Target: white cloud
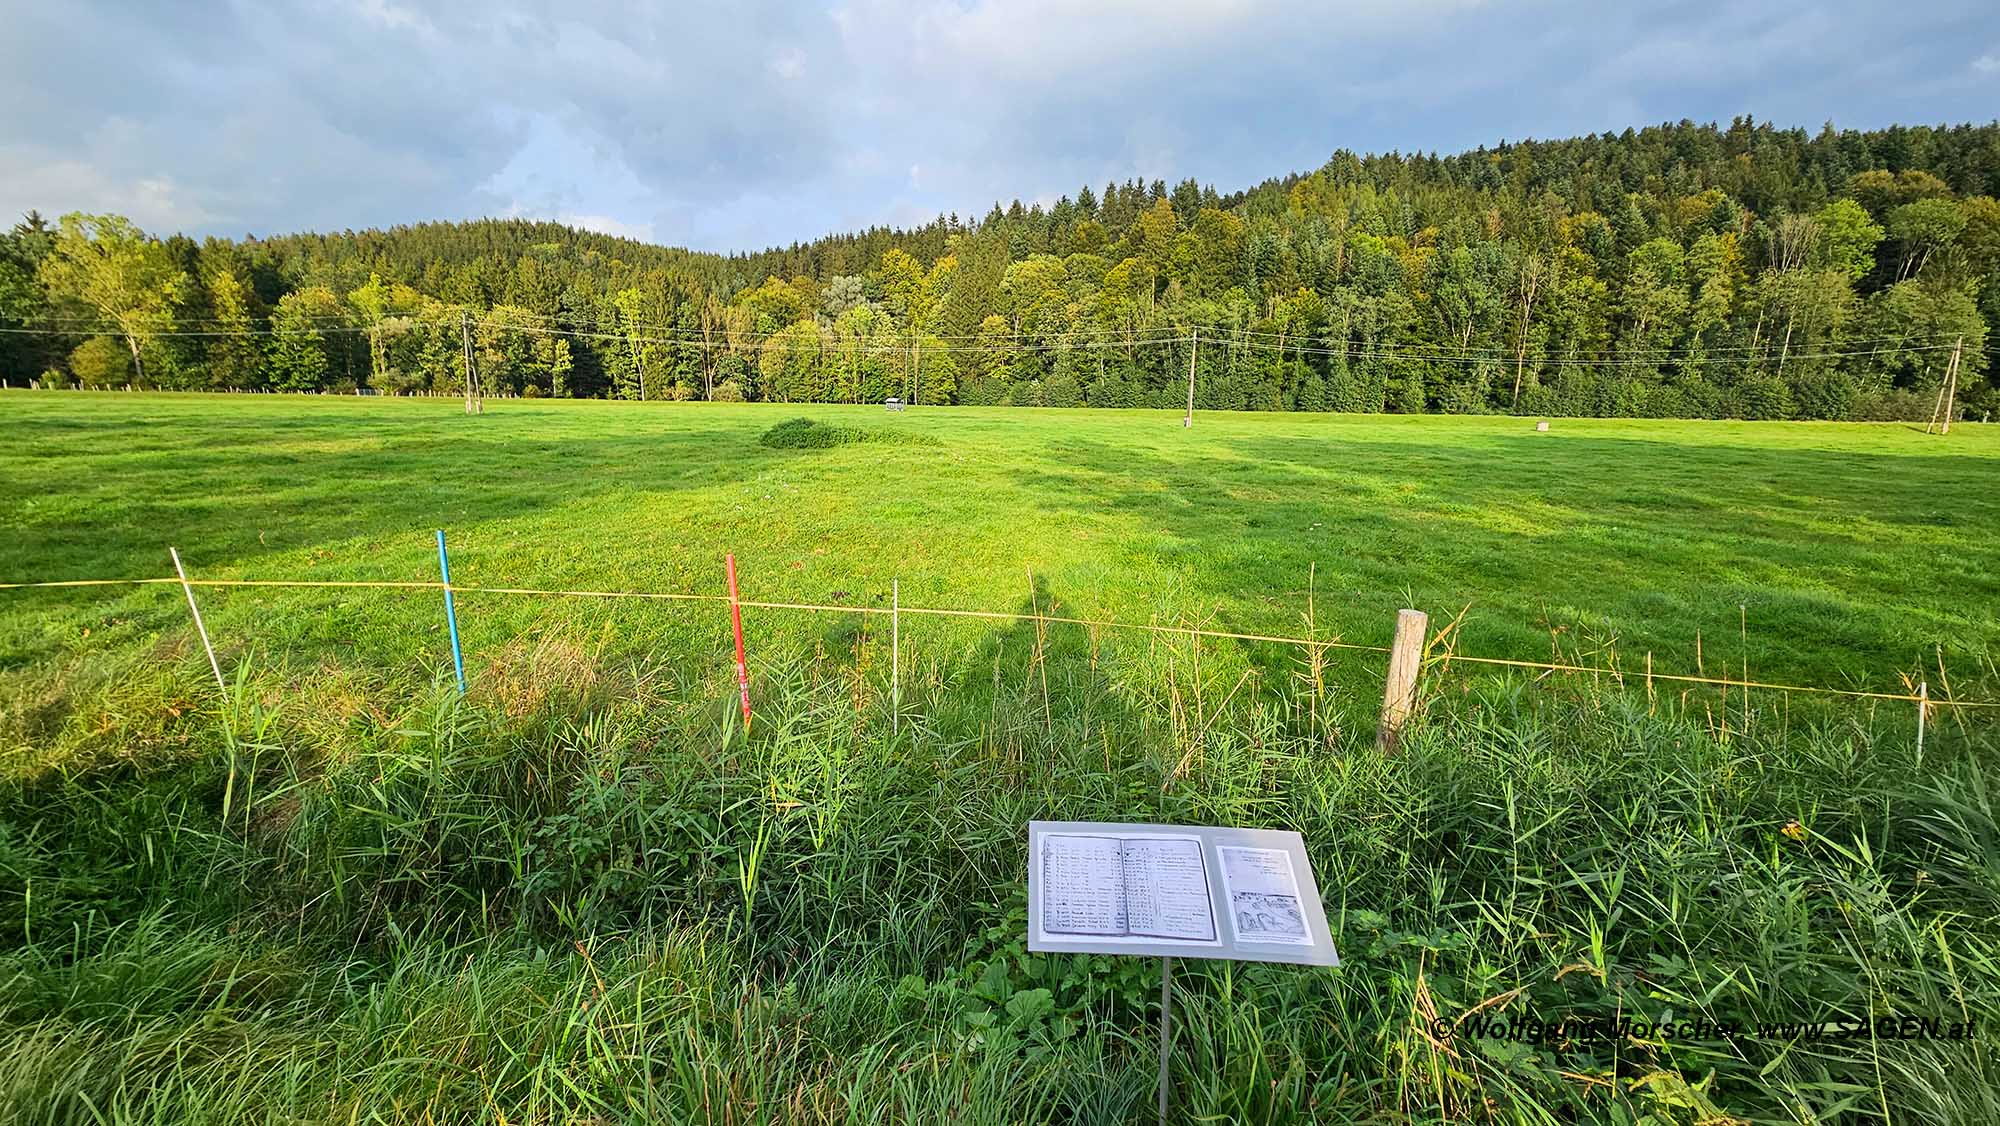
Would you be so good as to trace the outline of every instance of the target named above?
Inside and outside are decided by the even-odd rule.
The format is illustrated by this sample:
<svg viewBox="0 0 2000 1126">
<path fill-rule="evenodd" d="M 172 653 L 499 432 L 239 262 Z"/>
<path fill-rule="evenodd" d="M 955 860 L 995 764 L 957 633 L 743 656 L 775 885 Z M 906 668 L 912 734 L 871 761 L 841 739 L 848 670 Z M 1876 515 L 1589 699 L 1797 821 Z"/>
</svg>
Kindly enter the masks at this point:
<svg viewBox="0 0 2000 1126">
<path fill-rule="evenodd" d="M 0 217 L 11 218 L 31 210 L 40 210 L 50 217 L 72 210 L 118 213 L 127 216 L 145 228 L 158 231 L 197 230 L 209 226 L 216 218 L 168 175 L 131 179 L 109 176 L 92 163 L 24 146 L 0 146 L 0 168 L 12 169 L 0 182 Z"/>
<path fill-rule="evenodd" d="M 560 213 L 553 217 L 556 221 L 575 227 L 608 235 L 646 242 L 654 241 L 655 233 L 654 224 L 650 222 L 630 223 L 611 216 L 573 213 Z"/>
</svg>

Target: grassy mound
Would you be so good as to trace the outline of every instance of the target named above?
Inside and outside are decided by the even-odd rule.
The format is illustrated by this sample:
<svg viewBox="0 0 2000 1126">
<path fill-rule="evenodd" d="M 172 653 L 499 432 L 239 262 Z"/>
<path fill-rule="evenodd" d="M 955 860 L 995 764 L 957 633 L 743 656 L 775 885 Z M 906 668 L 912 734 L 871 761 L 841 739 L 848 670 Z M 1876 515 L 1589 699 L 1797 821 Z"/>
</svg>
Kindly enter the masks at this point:
<svg viewBox="0 0 2000 1126">
<path fill-rule="evenodd" d="M 828 448 L 840 445 L 867 441 L 872 437 L 869 432 L 859 428 L 826 424 L 804 417 L 797 417 L 777 424 L 767 429 L 760 438 L 763 445 L 775 448 Z"/>
<path fill-rule="evenodd" d="M 829 448 L 847 444 L 869 442 L 900 444 L 935 444 L 935 439 L 925 436 L 829 424 L 804 417 L 798 417 L 774 425 L 764 432 L 760 440 L 763 445 L 774 448 L 813 449 Z"/>
</svg>

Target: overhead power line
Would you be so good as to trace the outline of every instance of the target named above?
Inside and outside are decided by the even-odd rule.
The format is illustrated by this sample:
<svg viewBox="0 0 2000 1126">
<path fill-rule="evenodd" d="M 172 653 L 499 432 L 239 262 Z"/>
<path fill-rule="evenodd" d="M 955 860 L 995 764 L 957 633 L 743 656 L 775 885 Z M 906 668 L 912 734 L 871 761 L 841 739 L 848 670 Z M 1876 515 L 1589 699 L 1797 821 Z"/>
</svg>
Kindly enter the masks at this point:
<svg viewBox="0 0 2000 1126">
<path fill-rule="evenodd" d="M 913 342 L 887 333 L 862 341 L 837 336 L 823 343 L 826 355 L 940 355 L 1041 354 L 1073 351 L 1136 349 L 1190 344 L 1191 336 L 1176 334 L 1104 338 L 1104 334 L 1125 330 L 1101 330 L 1083 339 L 1061 338 L 1034 343 L 963 343 L 925 333 Z M 1438 364 L 1503 365 L 1516 361 L 1514 353 L 1482 349 L 1450 351 L 1380 345 L 1342 348 L 1287 341 L 1274 334 L 1210 329 L 1222 332 L 1222 345 L 1268 353 Z M 547 336 L 663 346 L 701 351 L 760 349 L 784 337 L 784 333 L 760 334 L 750 340 L 725 334 L 709 340 L 523 324 L 484 325 L 480 331 L 508 331 Z M 1532 360 L 1535 369 L 1649 367 L 1692 361 L 1728 361 L 1769 354 L 1768 348 L 1755 351 L 1731 349 L 1628 353 L 1600 357 L 1544 356 Z M 1889 338 L 1848 342 L 1852 347 L 1788 353 L 1791 360 L 1842 359 L 1894 355 L 1950 352 L 1951 343 L 1915 343 Z M 267 327 L 247 329 L 173 329 L 133 334 L 147 338 L 264 338 L 286 335 L 286 329 Z M 367 335 L 380 326 L 314 324 L 309 331 L 323 335 Z M 458 327 L 458 322 L 403 320 L 401 324 L 441 331 Z M 0 327 L 0 333 L 47 335 L 54 330 L 25 327 Z M 117 325 L 99 324 L 93 331 L 107 335 L 124 335 Z"/>
<path fill-rule="evenodd" d="M 505 323 L 495 327 L 529 331 L 537 328 L 578 336 L 625 341 L 703 346 L 756 344 L 783 337 L 802 324 L 825 329 L 820 322 L 801 321 L 774 331 L 735 330 L 719 325 L 705 335 L 697 329 L 660 322 L 618 320 L 589 327 L 548 314 L 522 312 L 535 323 Z M 1044 332 L 923 333 L 928 341 L 1030 341 L 1061 348 L 1079 341 L 1124 336 L 1130 329 L 1095 325 Z M 307 321 L 320 332 L 367 332 L 390 327 L 456 328 L 458 317 L 439 319 L 397 312 L 372 325 L 343 314 L 303 314 L 290 319 Z M 1259 340 L 1282 342 L 1286 350 L 1331 349 L 1324 332 L 1282 332 L 1244 327 L 1202 326 L 1217 338 L 1246 347 Z M 15 333 L 120 334 L 123 330 L 100 317 L 39 315 L 14 326 L 0 326 L 0 331 Z M 1878 336 L 1844 341 L 1849 349 L 1875 348 L 1881 354 L 1897 350 L 1924 350 L 1934 345 L 1948 349 L 1955 336 L 1947 334 L 1932 336 Z M 1423 358 L 1462 358 L 1485 357 L 1514 363 L 1518 350 L 1512 345 L 1479 345 L 1443 351 L 1428 348 Z M 271 327 L 246 329 L 214 327 L 202 329 L 180 327 L 137 334 L 152 337 L 267 335 L 279 330 Z M 1702 358 L 1765 354 L 1772 349 L 1767 345 L 1718 345 L 1702 348 Z M 1646 355 L 1688 356 L 1686 347 L 1620 347 L 1615 350 L 1618 358 Z M 175 326 L 222 326 L 240 323 L 221 319 L 176 317 Z M 1185 339 L 1184 335 L 1145 330 L 1150 339 Z M 1379 351 L 1414 352 L 1392 346 L 1375 346 Z M 37 327 L 28 320 L 67 329 Z"/>
</svg>

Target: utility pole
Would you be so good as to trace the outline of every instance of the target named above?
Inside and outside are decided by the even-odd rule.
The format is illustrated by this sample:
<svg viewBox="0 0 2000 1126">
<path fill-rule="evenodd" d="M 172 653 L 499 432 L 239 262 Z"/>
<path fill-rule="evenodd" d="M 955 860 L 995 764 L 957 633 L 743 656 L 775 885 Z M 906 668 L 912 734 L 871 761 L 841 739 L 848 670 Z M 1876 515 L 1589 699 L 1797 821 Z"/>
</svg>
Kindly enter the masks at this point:
<svg viewBox="0 0 2000 1126">
<path fill-rule="evenodd" d="M 1948 435 L 1955 410 L 1955 396 L 1957 375 L 1961 365 L 1961 357 L 1963 338 L 1961 334 L 1955 341 L 1947 379 L 1946 399 L 1941 422 L 1941 435 Z"/>
<path fill-rule="evenodd" d="M 1962 334 L 1956 339 L 1945 377 L 1941 384 L 1932 419 L 1927 425 L 1925 433 L 1930 433 L 1935 426 L 1941 435 L 1948 435 L 1955 406 L 1955 385 L 1961 357 L 1963 339 Z"/>
<path fill-rule="evenodd" d="M 1195 394 L 1196 362 L 1198 351 L 1198 326 L 1192 329 L 1188 384 L 1187 408 L 1184 420 L 1184 428 L 1191 428 L 1192 414 L 1194 408 Z"/>
<path fill-rule="evenodd" d="M 483 413 L 483 396 L 477 392 L 477 376 L 470 324 L 469 313 L 461 311 L 462 353 L 466 400 L 465 409 L 468 414 Z"/>
</svg>

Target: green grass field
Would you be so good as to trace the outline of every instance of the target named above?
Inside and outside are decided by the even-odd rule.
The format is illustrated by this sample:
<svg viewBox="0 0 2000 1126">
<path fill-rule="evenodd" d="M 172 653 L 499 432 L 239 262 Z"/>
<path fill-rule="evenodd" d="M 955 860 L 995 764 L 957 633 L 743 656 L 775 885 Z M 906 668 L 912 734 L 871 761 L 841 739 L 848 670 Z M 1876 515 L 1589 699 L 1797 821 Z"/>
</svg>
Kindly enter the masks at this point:
<svg viewBox="0 0 2000 1126">
<path fill-rule="evenodd" d="M 1427 609 L 1456 653 L 1624 669 L 1617 678 L 1437 664 L 1425 673 L 1425 710 L 1398 752 L 1373 747 L 1380 654 L 1014 621 L 903 617 L 900 730 L 890 734 L 887 619 L 858 613 L 746 612 L 758 724 L 747 740 L 735 718 L 727 614 L 719 604 L 463 593 L 458 602 L 471 690 L 458 701 L 435 590 L 205 586 L 197 592 L 233 689 L 219 697 L 176 585 L 0 591 L 0 1121 L 1139 1121 L 1151 1114 L 1153 965 L 1024 952 L 1023 823 L 1033 817 L 1266 825 L 1305 833 L 1346 965 L 1336 971 L 1189 963 L 1180 979 L 1176 1117 L 1214 1121 L 1975 1121 L 2000 1119 L 2000 857 L 1995 712 L 1939 709 L 1920 753 L 1912 704 L 1642 683 L 1648 653 L 1657 672 L 2000 701 L 2000 430 L 1967 424 L 1944 440 L 1908 426 L 1582 420 L 1266 415 L 1059 411 L 496 402 L 474 419 L 449 400 L 11 393 L 0 397 L 0 582 L 165 576 L 173 543 L 197 578 L 433 581 L 441 527 L 459 585 L 722 594 L 722 554 L 736 554 L 746 599 L 886 608 L 894 578 L 905 606 L 1014 611 L 1386 645 L 1398 606 Z M 1486 1002 L 1489 1014 L 1797 1022 L 1912 1015 L 1982 1022 L 1979 1040 L 1622 1037 L 1529 1045 L 1430 1030 Z M 774 449 L 766 430 L 797 415 L 868 431 L 873 441 Z"/>
<path fill-rule="evenodd" d="M 2000 609 L 2000 430 L 1968 425 L 1946 442 L 1904 426 L 1562 420 L 1544 435 L 1517 419 L 1211 414 L 1191 433 L 1158 412 L 960 411 L 888 415 L 873 409 L 505 402 L 469 421 L 451 401 L 22 395 L 6 400 L 11 441 L 0 465 L 0 505 L 11 534 L 0 547 L 0 577 L 20 580 L 170 575 L 165 548 L 174 542 L 199 577 L 435 580 L 432 528 L 447 529 L 463 584 L 719 593 L 723 552 L 736 553 L 750 599 L 851 603 L 884 600 L 896 575 L 910 604 L 1005 610 L 1028 605 L 1028 570 L 1066 613 L 1284 635 L 1300 633 L 1310 571 L 1323 630 L 1351 641 L 1385 645 L 1397 606 L 1414 605 L 1446 620 L 1465 608 L 1461 652 L 1534 659 L 1615 650 L 1628 669 L 1650 649 L 1661 671 L 1704 671 L 1784 681 L 1901 691 L 1900 674 L 1935 676 L 1936 647 L 1968 685 L 1992 666 Z M 3 607 L 11 665 L 122 644 L 118 629 L 80 645 L 76 633 L 105 608 L 172 605 L 171 593 L 136 599 L 15 597 Z M 939 444 L 770 450 L 756 440 L 765 427 L 798 414 L 932 436 Z M 313 627 L 297 619 L 330 601 L 286 596 L 217 610 L 218 634 L 232 653 Z M 518 619 L 480 603 L 465 612 L 475 653 L 505 642 Z M 357 615 L 397 596 L 344 599 Z M 406 647 L 365 655 L 384 663 L 411 657 Z M 712 615 L 697 635 L 713 650 Z"/>
</svg>

